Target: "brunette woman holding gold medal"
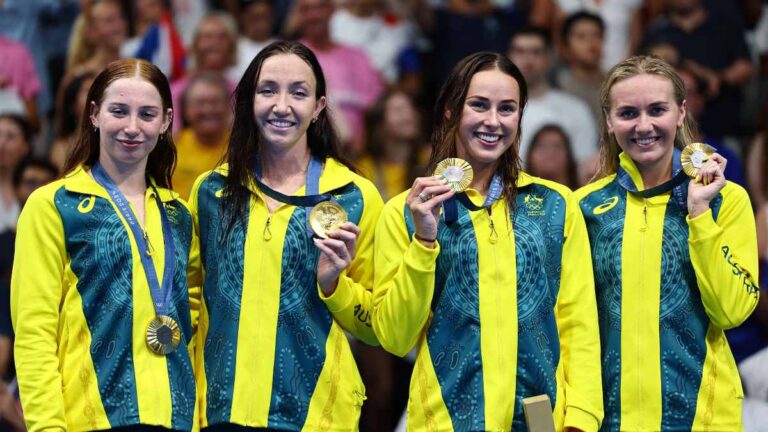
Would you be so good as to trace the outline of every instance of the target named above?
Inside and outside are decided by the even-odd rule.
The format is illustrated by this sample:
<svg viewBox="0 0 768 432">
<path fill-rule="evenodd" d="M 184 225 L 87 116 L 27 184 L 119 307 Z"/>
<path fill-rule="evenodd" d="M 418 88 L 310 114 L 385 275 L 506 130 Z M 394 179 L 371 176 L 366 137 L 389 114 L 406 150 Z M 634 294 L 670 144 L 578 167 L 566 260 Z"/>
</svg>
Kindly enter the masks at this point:
<svg viewBox="0 0 768 432">
<path fill-rule="evenodd" d="M 743 396 L 739 375 L 723 331 L 741 324 L 750 314 L 758 302 L 758 266 L 755 224 L 748 195 L 743 188 L 726 180 L 723 174 L 727 161 L 705 144 L 696 143 L 695 124 L 686 110 L 684 83 L 671 66 L 656 57 L 632 57 L 613 67 L 603 85 L 600 100 L 603 108 L 600 179 L 576 192 L 588 228 L 592 252 L 600 323 L 605 411 L 604 430 L 617 430 L 741 430 L 741 400 Z"/>
<path fill-rule="evenodd" d="M 197 369 L 201 406 L 201 425 L 204 430 L 356 430 L 365 392 L 344 329 L 369 344 L 377 344 L 370 322 L 374 226 L 383 203 L 374 186 L 346 166 L 339 152 L 339 142 L 326 106 L 326 83 L 317 59 L 309 49 L 296 42 L 276 42 L 266 47 L 250 64 L 236 90 L 234 123 L 227 156 L 227 164 L 198 178 L 190 197 L 201 239 L 201 254 L 205 273 Z"/>
<path fill-rule="evenodd" d="M 171 95 L 166 77 L 153 65 L 142 60 L 128 59 L 110 63 L 95 79 L 89 92 L 76 146 L 67 163 L 64 177 L 35 191 L 28 200 L 18 223 L 17 254 L 12 277 L 12 316 L 16 333 L 16 365 L 24 414 L 29 430 L 89 431 L 94 430 L 192 430 L 196 425 L 196 397 L 193 367 L 193 336 L 199 302 L 199 282 L 187 277 L 198 273 L 198 244 L 191 214 L 184 203 L 169 188 L 176 152 L 170 133 L 172 116 Z"/>
<path fill-rule="evenodd" d="M 527 98 L 526 84 L 519 70 L 503 55 L 485 52 L 466 57 L 454 69 L 437 98 L 430 170 L 435 176 L 416 178 L 412 188 L 386 203 L 376 231 L 374 305 L 374 328 L 383 348 L 402 356 L 418 345 L 417 359 L 411 383 L 407 423 L 410 431 L 442 431 L 527 430 L 522 399 L 547 394 L 552 404 L 556 430 L 597 431 L 602 417 L 598 329 L 587 234 L 580 211 L 567 187 L 522 173 L 518 153 L 520 124 Z"/>
</svg>

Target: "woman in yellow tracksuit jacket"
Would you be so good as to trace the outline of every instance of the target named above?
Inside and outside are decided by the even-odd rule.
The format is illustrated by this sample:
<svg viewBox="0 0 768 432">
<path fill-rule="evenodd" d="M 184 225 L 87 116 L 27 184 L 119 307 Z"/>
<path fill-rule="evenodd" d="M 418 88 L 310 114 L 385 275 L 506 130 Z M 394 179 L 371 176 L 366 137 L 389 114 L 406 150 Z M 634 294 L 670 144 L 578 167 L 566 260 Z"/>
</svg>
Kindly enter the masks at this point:
<svg viewBox="0 0 768 432">
<path fill-rule="evenodd" d="M 211 431 L 253 428 L 276 430 L 356 431 L 365 392 L 344 330 L 372 345 L 377 343 L 370 321 L 374 227 L 383 203 L 374 186 L 339 161 L 338 144 L 325 104 L 326 84 L 318 62 L 311 50 L 296 42 L 277 42 L 265 48 L 252 62 L 236 90 L 235 122 L 225 165 L 200 177 L 192 189 L 191 202 L 201 240 L 201 256 L 205 272 L 197 369 L 203 428 Z M 324 239 L 313 238 L 307 215 L 316 198 L 333 200 L 344 208 L 350 220 Z"/>
<path fill-rule="evenodd" d="M 597 431 L 602 418 L 598 329 L 587 234 L 582 217 L 570 191 L 564 186 L 530 176 L 518 169 L 519 125 L 527 97 L 525 82 L 518 69 L 503 55 L 480 52 L 464 59 L 455 67 L 437 99 L 431 168 L 445 158 L 458 157 L 471 163 L 475 176 L 466 195 L 456 194 L 439 176 L 417 178 L 412 188 L 387 202 L 377 228 L 375 249 L 374 330 L 384 348 L 400 356 L 419 346 L 408 402 L 408 428 L 412 431 L 493 431 L 526 429 L 522 398 L 546 394 L 552 402 L 556 429 Z"/>
<path fill-rule="evenodd" d="M 608 74 L 601 93 L 603 110 L 601 162 L 601 179 L 576 192 L 587 224 L 591 243 L 600 320 L 606 430 L 719 431 L 741 430 L 742 385 L 723 331 L 737 326 L 749 316 L 758 300 L 758 265 L 755 226 L 748 194 L 739 186 L 724 180 L 725 159 L 714 153 L 702 168 L 698 179 L 674 185 L 681 168 L 680 149 L 695 139 L 694 124 L 685 111 L 685 86 L 673 68 L 655 57 L 633 57 L 615 66 Z"/>
<path fill-rule="evenodd" d="M 143 60 L 129 59 L 111 63 L 97 76 L 89 92 L 78 141 L 67 164 L 64 177 L 33 192 L 19 219 L 15 262 L 12 277 L 12 316 L 16 334 L 15 356 L 21 399 L 28 431 L 77 431 L 115 429 L 135 431 L 168 429 L 190 431 L 196 427 L 193 332 L 199 303 L 199 284 L 186 276 L 199 273 L 198 244 L 190 211 L 170 188 L 171 172 L 176 155 L 171 136 L 172 103 L 169 85 L 161 70 Z M 174 351 L 163 354 L 152 351 L 147 340 L 148 325 L 162 314 L 177 323 L 179 343 Z M 157 288 L 168 294 L 158 303 Z"/>
</svg>

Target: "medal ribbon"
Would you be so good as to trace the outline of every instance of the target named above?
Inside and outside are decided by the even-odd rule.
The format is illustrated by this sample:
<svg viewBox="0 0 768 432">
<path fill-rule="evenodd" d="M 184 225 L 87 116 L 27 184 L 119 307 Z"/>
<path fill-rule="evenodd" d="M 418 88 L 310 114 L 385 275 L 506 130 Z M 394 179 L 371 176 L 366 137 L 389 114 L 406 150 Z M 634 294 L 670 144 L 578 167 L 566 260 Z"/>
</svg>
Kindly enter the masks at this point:
<svg viewBox="0 0 768 432">
<path fill-rule="evenodd" d="M 451 198 L 445 201 L 443 205 L 444 214 L 446 223 L 454 223 L 458 218 L 458 210 L 456 202 L 457 201 L 461 202 L 464 207 L 471 211 L 476 211 L 490 207 L 494 202 L 498 200 L 501 196 L 503 189 L 502 181 L 498 173 L 495 173 L 490 184 L 488 193 L 482 206 L 478 206 L 474 204 L 464 191 L 456 194 Z"/>
<path fill-rule="evenodd" d="M 684 182 L 689 178 L 685 172 L 682 170 L 669 180 L 652 188 L 640 191 L 634 190 L 630 190 L 630 193 L 643 198 L 649 198 L 666 193 L 672 190 L 676 187 Z"/>
<path fill-rule="evenodd" d="M 309 208 L 313 207 L 321 202 L 334 200 L 332 193 L 319 194 L 319 180 L 323 167 L 321 162 L 313 156 L 310 160 L 305 182 L 305 189 L 306 195 L 302 196 L 298 195 L 286 195 L 271 188 L 265 184 L 260 180 L 261 172 L 259 163 L 257 163 L 254 180 L 263 193 L 271 198 L 283 203 L 299 207 L 304 207 Z M 306 228 L 310 238 L 314 235 L 310 225 L 309 216 L 310 212 L 306 210 Z M 345 193 L 350 187 L 351 183 L 338 189 L 337 193 Z"/>
<path fill-rule="evenodd" d="M 680 160 L 681 151 L 676 148 L 673 153 L 673 164 L 672 169 L 673 177 L 669 180 L 652 188 L 641 191 L 638 191 L 628 172 L 620 165 L 617 171 L 617 180 L 620 185 L 630 193 L 641 198 L 651 198 L 671 191 L 671 200 L 676 203 L 681 210 L 687 211 L 687 182 L 689 178 L 685 173 L 682 167 Z"/>
<path fill-rule="evenodd" d="M 105 188 L 121 214 L 128 224 L 137 246 L 155 308 L 156 315 L 168 315 L 170 308 L 170 301 L 176 264 L 175 253 L 175 247 L 172 235 L 171 226 L 164 207 L 157 190 L 152 186 L 159 211 L 161 216 L 165 257 L 165 268 L 161 285 L 160 285 L 145 237 L 144 232 L 137 221 L 128 201 L 114 182 L 104 170 L 102 166 L 97 162 L 91 171 L 96 181 Z"/>
</svg>

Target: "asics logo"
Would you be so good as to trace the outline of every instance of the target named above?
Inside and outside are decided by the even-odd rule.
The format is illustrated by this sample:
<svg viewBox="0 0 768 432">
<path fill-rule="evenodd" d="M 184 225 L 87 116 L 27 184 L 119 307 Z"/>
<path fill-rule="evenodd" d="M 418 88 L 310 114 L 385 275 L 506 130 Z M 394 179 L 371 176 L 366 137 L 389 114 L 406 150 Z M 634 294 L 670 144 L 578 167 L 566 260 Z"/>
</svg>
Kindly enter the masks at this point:
<svg viewBox="0 0 768 432">
<path fill-rule="evenodd" d="M 91 196 L 83 199 L 78 206 L 78 211 L 83 214 L 87 214 L 88 213 L 94 208 L 95 202 L 95 196 Z"/>
<path fill-rule="evenodd" d="M 617 205 L 619 200 L 618 196 L 614 196 L 607 199 L 593 209 L 593 212 L 596 216 L 607 212 Z"/>
</svg>

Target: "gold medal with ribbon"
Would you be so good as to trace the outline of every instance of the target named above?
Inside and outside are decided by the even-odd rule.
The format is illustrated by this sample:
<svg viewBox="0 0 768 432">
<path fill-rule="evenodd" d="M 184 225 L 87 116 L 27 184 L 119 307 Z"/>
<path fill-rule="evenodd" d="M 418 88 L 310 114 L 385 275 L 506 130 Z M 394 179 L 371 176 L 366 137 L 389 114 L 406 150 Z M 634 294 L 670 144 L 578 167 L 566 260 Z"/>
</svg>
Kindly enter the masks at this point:
<svg viewBox="0 0 768 432">
<path fill-rule="evenodd" d="M 468 188 L 472 181 L 473 177 L 473 170 L 470 164 L 464 160 L 459 158 L 449 158 L 443 160 L 437 164 L 433 175 L 443 177 L 456 193 L 462 192 Z"/>
<path fill-rule="evenodd" d="M 324 238 L 328 238 L 328 233 L 337 229 L 349 219 L 343 207 L 332 201 L 322 201 L 313 207 L 309 215 L 309 222 L 313 232 L 319 237 Z"/>
<path fill-rule="evenodd" d="M 149 323 L 147 328 L 146 337 L 147 344 L 151 351 L 159 355 L 166 355 L 175 351 L 180 343 L 180 330 L 178 325 L 174 319 L 165 315 L 159 315 Z"/>
<path fill-rule="evenodd" d="M 681 151 L 681 166 L 685 173 L 690 177 L 695 179 L 699 174 L 701 169 L 704 164 L 715 151 L 715 149 L 707 144 L 699 143 L 690 143 Z"/>
</svg>

